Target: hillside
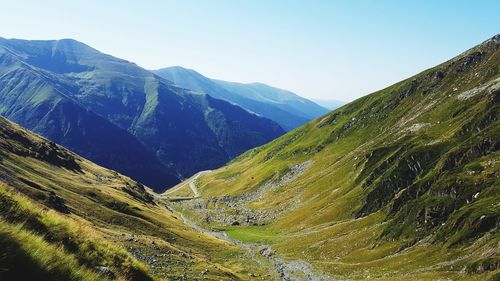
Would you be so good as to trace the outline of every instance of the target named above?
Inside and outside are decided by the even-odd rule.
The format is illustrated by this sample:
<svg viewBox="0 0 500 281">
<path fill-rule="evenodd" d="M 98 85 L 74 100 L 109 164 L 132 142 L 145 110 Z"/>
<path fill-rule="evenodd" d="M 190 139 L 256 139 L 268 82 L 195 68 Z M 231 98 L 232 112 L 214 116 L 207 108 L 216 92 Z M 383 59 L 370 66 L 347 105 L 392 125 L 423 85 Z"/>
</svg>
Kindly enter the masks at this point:
<svg viewBox="0 0 500 281">
<path fill-rule="evenodd" d="M 54 141 L 99 164 L 130 176 L 159 191 L 200 170 L 218 167 L 248 149 L 265 143 L 284 133 L 278 124 L 270 120 L 257 116 L 229 103 L 173 86 L 167 81 L 127 61 L 104 54 L 82 43 L 70 39 L 42 41 L 35 41 L 0 38 L 0 114 Z"/>
<path fill-rule="evenodd" d="M 176 203 L 176 207 L 205 228 L 225 230 L 229 236 L 243 241 L 269 244 L 278 256 L 291 261 L 308 261 L 315 271 L 340 280 L 498 280 L 500 276 L 500 159 L 499 146 L 500 134 L 499 111 L 500 89 L 500 34 L 493 38 L 444 63 L 384 89 L 354 101 L 263 146 L 250 150 L 224 167 L 200 176 L 196 182 L 200 198 Z M 190 194 L 185 186 L 169 196 Z"/>
<path fill-rule="evenodd" d="M 101 167 L 0 117 L 0 246 L 2 250 L 0 257 L 0 280 L 196 280 L 248 280 L 252 276 L 270 276 L 263 262 L 249 256 L 246 250 L 234 244 L 198 231 L 187 225 L 156 195 L 141 184 L 110 170 Z"/>
<path fill-rule="evenodd" d="M 178 66 L 159 69 L 153 72 L 181 87 L 210 95 L 216 98 L 224 100 L 237 105 L 249 111 L 277 122 L 281 127 L 288 131 L 293 129 L 303 124 L 328 112 L 328 110 L 316 104 L 289 91 L 283 90 L 259 83 L 251 83 L 247 84 L 223 81 L 208 78 L 193 70 Z"/>
</svg>

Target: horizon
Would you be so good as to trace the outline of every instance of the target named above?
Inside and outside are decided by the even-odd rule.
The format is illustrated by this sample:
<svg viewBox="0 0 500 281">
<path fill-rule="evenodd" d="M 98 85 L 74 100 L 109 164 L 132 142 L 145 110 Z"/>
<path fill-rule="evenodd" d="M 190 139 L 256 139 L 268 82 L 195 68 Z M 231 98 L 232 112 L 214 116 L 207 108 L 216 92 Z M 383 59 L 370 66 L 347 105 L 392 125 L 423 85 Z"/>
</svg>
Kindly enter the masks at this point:
<svg viewBox="0 0 500 281">
<path fill-rule="evenodd" d="M 355 3 L 320 1 L 310 5 L 295 1 L 255 2 L 238 2 L 224 1 L 213 3 L 199 1 L 173 2 L 175 1 L 138 3 L 117 1 L 74 3 L 54 0 L 41 3 L 34 1 L 10 3 L 0 13 L 0 22 L 6 27 L 0 35 L 5 38 L 40 40 L 74 39 L 102 52 L 134 63 L 148 70 L 177 66 L 194 70 L 209 78 L 244 83 L 262 83 L 292 92 L 309 99 L 351 101 L 374 92 L 450 59 L 497 34 L 500 23 L 495 14 L 500 4 L 493 1 L 479 1 L 472 3 L 449 1 L 430 3 L 385 1 L 374 3 L 363 1 Z M 7 24 L 22 17 L 18 24 Z"/>
</svg>

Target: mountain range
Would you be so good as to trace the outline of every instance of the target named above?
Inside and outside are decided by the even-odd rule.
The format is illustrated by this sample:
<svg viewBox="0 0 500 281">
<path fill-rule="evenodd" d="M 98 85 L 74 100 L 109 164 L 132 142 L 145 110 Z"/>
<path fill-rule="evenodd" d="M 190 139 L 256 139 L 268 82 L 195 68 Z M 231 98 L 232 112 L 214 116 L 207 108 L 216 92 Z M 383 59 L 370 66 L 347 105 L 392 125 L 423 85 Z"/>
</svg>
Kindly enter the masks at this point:
<svg viewBox="0 0 500 281">
<path fill-rule="evenodd" d="M 249 83 L 247 84 L 211 79 L 204 76 L 194 70 L 184 68 L 179 66 L 158 69 L 152 72 L 168 80 L 181 87 L 207 94 L 216 98 L 228 101 L 249 111 L 277 122 L 284 130 L 289 131 L 303 124 L 328 112 L 329 110 L 307 99 L 301 97 L 289 91 L 276 88 L 260 83 Z"/>
<path fill-rule="evenodd" d="M 51 41 L 2 40 L 0 44 L 0 112 L 50 136 L 52 142 L 0 116 L 0 280 L 7 280 L 301 280 L 499 280 L 500 276 L 500 34 L 441 64 L 386 88 L 358 99 L 266 143 L 236 156 L 238 149 L 229 140 L 255 141 L 258 132 L 283 133 L 279 124 L 204 92 L 177 87 L 167 80 L 125 61 L 105 55 L 73 40 Z M 183 168 L 160 158 L 162 152 L 188 147 L 191 141 L 204 141 L 192 147 L 199 153 L 184 157 L 202 157 L 211 146 L 208 135 L 197 135 L 206 132 L 225 137 L 226 143 L 216 146 L 235 159 L 215 170 L 200 172 L 164 193 L 158 194 L 142 183 L 85 159 L 102 155 L 113 164 L 129 168 L 137 167 L 175 182 Z M 82 156 L 60 145 L 66 138 L 74 140 Z M 166 133 L 178 141 L 165 143 Z M 196 162 L 214 159 L 192 158 Z M 138 160 L 149 163 L 147 169 Z M 92 147 L 102 141 L 103 147 Z"/>
<path fill-rule="evenodd" d="M 199 170 L 216 168 L 248 149 L 265 143 L 285 133 L 278 124 L 211 95 L 175 86 L 170 82 L 130 62 L 104 54 L 82 43 L 70 39 L 42 41 L 6 39 L 0 38 L 0 114 L 66 147 L 99 164 L 130 176 L 157 190 L 163 190 Z"/>
</svg>

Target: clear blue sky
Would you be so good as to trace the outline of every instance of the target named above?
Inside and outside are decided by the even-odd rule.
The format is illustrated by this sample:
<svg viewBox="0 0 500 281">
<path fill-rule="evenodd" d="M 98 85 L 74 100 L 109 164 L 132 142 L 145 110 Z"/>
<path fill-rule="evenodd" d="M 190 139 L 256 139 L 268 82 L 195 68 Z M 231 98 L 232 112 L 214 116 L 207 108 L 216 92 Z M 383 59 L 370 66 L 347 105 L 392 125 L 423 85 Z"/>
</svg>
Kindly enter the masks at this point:
<svg viewBox="0 0 500 281">
<path fill-rule="evenodd" d="M 0 36 L 5 38 L 44 39 L 74 38 L 106 53 L 132 61 L 148 69 L 177 65 L 195 69 L 209 77 L 240 82 L 262 82 L 294 91 L 305 97 L 343 100 L 348 101 L 382 88 L 450 58 L 500 32 L 500 1 L 420 0 L 313 1 L 274 0 L 158 1 L 95 0 L 75 1 L 58 0 L 2 1 L 0 13 Z"/>
</svg>

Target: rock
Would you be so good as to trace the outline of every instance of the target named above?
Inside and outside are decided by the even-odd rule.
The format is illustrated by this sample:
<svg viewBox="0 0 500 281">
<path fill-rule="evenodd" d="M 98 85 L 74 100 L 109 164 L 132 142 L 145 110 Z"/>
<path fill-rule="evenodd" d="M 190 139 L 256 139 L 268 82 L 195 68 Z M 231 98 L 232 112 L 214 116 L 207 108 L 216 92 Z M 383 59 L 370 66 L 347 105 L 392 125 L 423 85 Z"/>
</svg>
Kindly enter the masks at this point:
<svg viewBox="0 0 500 281">
<path fill-rule="evenodd" d="M 266 257 L 270 257 L 274 255 L 272 248 L 270 247 L 266 247 L 262 248 L 259 252 L 262 256 Z"/>
<path fill-rule="evenodd" d="M 94 269 L 97 272 L 101 274 L 109 277 L 113 277 L 114 275 L 110 269 L 109 267 L 103 266 L 95 266 Z"/>
</svg>

